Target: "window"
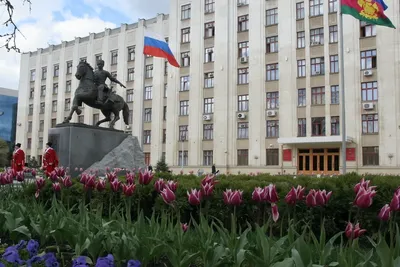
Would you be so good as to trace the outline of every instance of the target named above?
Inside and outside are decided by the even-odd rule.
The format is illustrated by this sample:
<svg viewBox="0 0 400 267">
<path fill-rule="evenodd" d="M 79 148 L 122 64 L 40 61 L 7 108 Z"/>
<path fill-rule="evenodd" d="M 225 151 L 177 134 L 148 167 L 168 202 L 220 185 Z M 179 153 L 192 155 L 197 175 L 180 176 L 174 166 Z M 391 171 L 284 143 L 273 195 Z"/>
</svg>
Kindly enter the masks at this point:
<svg viewBox="0 0 400 267">
<path fill-rule="evenodd" d="M 181 77 L 180 78 L 180 91 L 188 91 L 190 87 L 190 77 L 188 76 L 183 76 Z"/>
<path fill-rule="evenodd" d="M 267 92 L 266 95 L 266 101 L 267 109 L 278 109 L 279 107 L 279 92 Z"/>
<path fill-rule="evenodd" d="M 205 48 L 204 61 L 206 63 L 213 62 L 215 61 L 215 57 L 214 48 L 212 47 L 210 48 Z"/>
<path fill-rule="evenodd" d="M 210 98 L 204 98 L 204 114 L 210 114 L 214 113 L 214 98 L 212 97 Z"/>
<path fill-rule="evenodd" d="M 324 61 L 324 57 L 320 57 L 316 58 L 311 58 L 311 76 L 322 75 L 326 74 L 325 73 Z"/>
<path fill-rule="evenodd" d="M 31 88 L 30 89 L 29 99 L 33 99 L 34 98 L 34 94 L 35 92 L 33 87 Z"/>
<path fill-rule="evenodd" d="M 306 118 L 299 118 L 298 121 L 298 137 L 306 137 Z"/>
<path fill-rule="evenodd" d="M 209 23 L 205 23 L 204 30 L 204 37 L 207 38 L 211 38 L 215 36 L 215 22 L 207 22 Z"/>
<path fill-rule="evenodd" d="M 312 105 L 321 105 L 325 104 L 325 88 L 323 87 L 314 87 L 316 88 L 311 88 L 312 100 L 311 98 Z"/>
<path fill-rule="evenodd" d="M 101 60 L 102 60 L 102 54 L 99 54 L 95 55 L 95 64 L 97 65 L 97 62 Z M 97 66 L 95 67 L 97 68 Z"/>
<path fill-rule="evenodd" d="M 365 37 L 369 37 L 376 36 L 376 25 L 370 24 L 366 22 L 362 21 L 360 21 L 360 36 L 361 38 Z"/>
<path fill-rule="evenodd" d="M 36 70 L 31 70 L 30 73 L 30 81 L 33 82 L 35 81 L 36 75 Z"/>
<path fill-rule="evenodd" d="M 167 98 L 167 92 L 168 88 L 167 84 L 164 84 L 164 98 Z"/>
<path fill-rule="evenodd" d="M 66 81 L 66 92 L 68 92 L 66 93 L 71 92 L 71 87 L 72 89 L 71 84 L 71 80 L 67 80 L 69 81 Z"/>
<path fill-rule="evenodd" d="M 274 25 L 278 24 L 278 8 L 276 8 L 272 9 L 266 10 L 266 24 L 267 26 Z"/>
<path fill-rule="evenodd" d="M 337 43 L 338 41 L 338 26 L 336 25 L 332 25 L 334 26 L 329 26 L 329 43 Z"/>
<path fill-rule="evenodd" d="M 312 119 L 312 136 L 325 136 L 325 117 L 315 117 L 313 118 Z"/>
<path fill-rule="evenodd" d="M 248 29 L 249 19 L 249 15 L 242 15 L 244 16 L 239 16 L 238 19 L 238 32 L 240 32 L 247 31 Z"/>
<path fill-rule="evenodd" d="M 213 124 L 203 124 L 203 140 L 213 140 Z"/>
<path fill-rule="evenodd" d="M 237 152 L 237 165 L 240 166 L 247 166 L 248 164 L 248 149 L 238 149 Z"/>
<path fill-rule="evenodd" d="M 272 37 L 267 37 L 266 40 L 266 53 L 274 53 L 278 52 L 278 36 L 274 36 Z"/>
<path fill-rule="evenodd" d="M 115 71 L 113 72 L 111 72 L 110 75 L 115 78 L 117 78 L 117 72 Z M 114 86 L 117 84 L 115 82 L 110 82 L 112 83 L 109 85 Z"/>
<path fill-rule="evenodd" d="M 40 104 L 40 114 L 44 114 L 45 112 L 45 103 L 43 102 L 41 103 Z"/>
<path fill-rule="evenodd" d="M 188 151 L 179 151 L 178 158 L 178 164 L 181 166 L 187 166 L 188 164 Z"/>
<path fill-rule="evenodd" d="M 163 120 L 166 121 L 167 115 L 167 106 L 164 106 L 163 109 Z"/>
<path fill-rule="evenodd" d="M 338 116 L 332 116 L 331 119 L 331 134 L 332 136 L 339 135 L 340 135 L 340 121 Z"/>
<path fill-rule="evenodd" d="M 129 110 L 128 123 L 131 124 L 133 123 L 133 110 Z"/>
<path fill-rule="evenodd" d="M 338 5 L 337 0 L 329 0 L 329 13 L 332 13 L 337 12 Z"/>
<path fill-rule="evenodd" d="M 96 125 L 99 121 L 99 114 L 93 114 L 93 125 Z"/>
<path fill-rule="evenodd" d="M 379 127 L 378 114 L 363 114 L 362 117 L 362 133 L 365 134 L 374 134 L 379 133 Z"/>
<path fill-rule="evenodd" d="M 249 111 L 249 96 L 248 94 L 246 95 L 239 95 L 238 98 L 238 111 L 242 112 L 245 111 Z"/>
<path fill-rule="evenodd" d="M 215 0 L 205 0 L 205 13 L 213 13 L 215 8 Z"/>
<path fill-rule="evenodd" d="M 373 82 L 367 82 L 361 83 L 361 87 L 362 101 L 377 101 L 378 99 L 378 89 L 377 82 L 375 81 Z"/>
<path fill-rule="evenodd" d="M 266 137 L 269 138 L 278 138 L 279 136 L 279 120 L 267 120 L 266 123 Z"/>
<path fill-rule="evenodd" d="M 189 115 L 189 101 L 187 100 L 182 100 L 184 101 L 180 101 L 180 111 L 179 115 L 181 116 L 185 116 Z"/>
<path fill-rule="evenodd" d="M 302 88 L 304 89 L 298 89 L 298 106 L 301 107 L 306 106 L 306 89 Z"/>
<path fill-rule="evenodd" d="M 301 32 L 297 32 L 297 48 L 305 48 L 305 31 L 299 31 Z"/>
<path fill-rule="evenodd" d="M 132 47 L 128 47 L 128 61 L 134 61 L 135 59 L 135 46 L 130 46 Z"/>
<path fill-rule="evenodd" d="M 249 4 L 248 1 L 250 0 L 237 0 L 237 5 L 239 6 L 248 5 Z"/>
<path fill-rule="evenodd" d="M 151 122 L 152 118 L 152 108 L 145 108 L 144 111 L 144 122 Z"/>
<path fill-rule="evenodd" d="M 134 90 L 132 89 L 130 89 L 126 91 L 126 102 L 130 103 L 133 102 L 134 92 Z"/>
<path fill-rule="evenodd" d="M 210 73 L 205 73 L 204 76 L 204 88 L 213 88 L 214 86 L 214 72 L 208 72 Z"/>
<path fill-rule="evenodd" d="M 47 67 L 42 67 L 42 75 L 41 79 L 44 80 L 46 79 L 47 75 Z"/>
<path fill-rule="evenodd" d="M 87 61 L 87 57 L 83 57 L 79 59 L 81 60 L 79 61 L 85 61 L 86 62 Z"/>
<path fill-rule="evenodd" d="M 181 20 L 190 19 L 191 15 L 191 5 L 189 4 L 185 4 L 187 5 L 182 5 L 181 8 Z"/>
<path fill-rule="evenodd" d="M 53 95 L 57 95 L 58 93 L 58 83 L 54 83 L 53 86 L 53 93 L 52 91 Z"/>
<path fill-rule="evenodd" d="M 190 42 L 190 28 L 183 28 L 185 29 L 181 29 L 181 43 L 186 43 Z"/>
<path fill-rule="evenodd" d="M 182 67 L 186 67 L 190 66 L 190 52 L 184 52 L 182 53 L 181 54 L 181 65 Z"/>
<path fill-rule="evenodd" d="M 33 104 L 30 104 L 29 107 L 28 115 L 33 115 Z"/>
<path fill-rule="evenodd" d="M 111 65 L 114 65 L 118 63 L 118 52 L 116 49 L 115 51 L 111 51 Z"/>
<path fill-rule="evenodd" d="M 275 81 L 279 80 L 279 63 L 273 63 L 275 64 L 270 64 L 266 65 L 266 80 L 269 81 Z"/>
<path fill-rule="evenodd" d="M 52 112 L 57 112 L 57 106 L 58 104 L 56 100 L 54 101 L 52 101 Z"/>
<path fill-rule="evenodd" d="M 249 133 L 248 122 L 239 122 L 238 125 L 238 137 L 236 138 L 241 139 L 248 139 L 249 135 L 248 137 Z"/>
<path fill-rule="evenodd" d="M 338 55 L 331 55 L 330 58 L 330 73 L 339 73 L 339 59 Z"/>
<path fill-rule="evenodd" d="M 41 97 L 45 97 L 46 93 L 46 86 L 44 85 L 41 86 L 41 91 L 40 95 Z"/>
<path fill-rule="evenodd" d="M 38 140 L 38 148 L 41 149 L 43 148 L 43 137 L 39 137 Z"/>
<path fill-rule="evenodd" d="M 165 144 L 166 142 L 166 129 L 163 129 L 162 142 L 163 143 Z"/>
<path fill-rule="evenodd" d="M 43 132 L 44 130 L 44 120 L 40 120 L 39 125 L 39 132 Z"/>
<path fill-rule="evenodd" d="M 146 144 L 151 144 L 151 130 L 144 130 L 143 133 L 143 143 Z"/>
<path fill-rule="evenodd" d="M 56 126 L 57 122 L 57 120 L 55 119 L 51 119 L 51 128 L 54 128 Z"/>
<path fill-rule="evenodd" d="M 365 51 L 361 51 L 361 70 L 365 70 L 375 68 L 377 67 L 377 57 L 376 50 L 369 50 Z"/>
<path fill-rule="evenodd" d="M 363 164 L 365 166 L 378 166 L 379 164 L 379 147 L 377 146 L 373 147 L 364 147 L 362 148 Z"/>
<path fill-rule="evenodd" d="M 310 4 L 310 8 L 309 12 L 311 17 L 314 16 L 324 15 L 323 14 L 323 0 L 310 0 L 309 6 Z"/>
<path fill-rule="evenodd" d="M 145 78 L 148 79 L 153 77 L 153 65 L 146 65 L 145 70 Z"/>
<path fill-rule="evenodd" d="M 249 77 L 248 68 L 241 68 L 239 69 L 238 70 L 238 84 L 248 84 L 249 82 Z"/>
<path fill-rule="evenodd" d="M 55 77 L 59 77 L 59 65 L 57 64 L 55 65 L 54 66 L 54 71 L 53 76 Z"/>
<path fill-rule="evenodd" d="M 169 62 L 167 61 L 165 61 L 164 64 L 164 75 L 165 77 L 168 73 L 168 66 Z"/>
<path fill-rule="evenodd" d="M 151 153 L 147 152 L 145 152 L 144 155 L 144 161 L 145 165 L 148 165 L 146 166 L 150 165 L 151 159 Z"/>
<path fill-rule="evenodd" d="M 312 46 L 316 45 L 320 45 L 324 44 L 324 29 L 322 28 L 319 28 L 315 29 L 311 29 L 310 32 L 310 45 Z"/>
<path fill-rule="evenodd" d="M 66 74 L 72 74 L 72 68 L 73 64 L 72 61 L 68 61 L 67 63 L 67 67 Z"/>
<path fill-rule="evenodd" d="M 152 100 L 152 86 L 146 86 L 145 89 L 145 100 Z"/>
<path fill-rule="evenodd" d="M 78 123 L 79 123 L 83 124 L 84 122 L 84 115 L 79 115 L 78 118 Z"/>
<path fill-rule="evenodd" d="M 134 81 L 135 69 L 133 68 L 129 68 L 128 71 L 128 76 L 127 80 L 130 81 Z"/>
<path fill-rule="evenodd" d="M 205 166 L 209 166 L 213 165 L 213 151 L 211 150 L 207 150 L 203 151 L 203 165 Z"/>
<path fill-rule="evenodd" d="M 188 141 L 188 125 L 180 125 L 179 128 L 179 140 L 183 142 L 184 141 Z"/>
<path fill-rule="evenodd" d="M 304 59 L 302 59 L 297 61 L 297 77 L 305 77 L 306 75 L 306 60 Z"/>
<path fill-rule="evenodd" d="M 278 166 L 279 164 L 279 149 L 266 149 L 266 165 L 269 166 Z"/>
<path fill-rule="evenodd" d="M 27 130 L 29 133 L 32 132 L 32 121 L 29 121 L 28 124 L 28 130 Z"/>
<path fill-rule="evenodd" d="M 71 102 L 70 98 L 66 99 L 65 100 L 65 111 L 69 111 L 71 107 Z"/>
<path fill-rule="evenodd" d="M 238 56 L 239 58 L 244 57 L 248 57 L 249 55 L 249 42 L 247 41 L 243 42 L 238 43 Z"/>
<path fill-rule="evenodd" d="M 304 19 L 305 15 L 304 2 L 298 2 L 300 3 L 296 3 L 296 19 Z"/>
<path fill-rule="evenodd" d="M 331 86 L 331 104 L 339 104 L 339 87 L 338 85 L 335 85 Z"/>
</svg>

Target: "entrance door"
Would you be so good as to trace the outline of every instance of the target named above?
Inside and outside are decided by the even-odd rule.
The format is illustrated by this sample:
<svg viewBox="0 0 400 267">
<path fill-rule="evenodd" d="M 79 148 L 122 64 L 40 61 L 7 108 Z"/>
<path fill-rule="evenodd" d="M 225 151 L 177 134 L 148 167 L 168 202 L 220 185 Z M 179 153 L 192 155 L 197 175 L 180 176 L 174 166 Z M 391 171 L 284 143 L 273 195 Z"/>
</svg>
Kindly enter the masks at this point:
<svg viewBox="0 0 400 267">
<path fill-rule="evenodd" d="M 339 174 L 339 160 L 340 153 L 338 148 L 327 148 L 323 149 L 298 149 L 298 174 L 306 174 L 310 175 L 323 174 L 327 175 L 332 174 Z"/>
</svg>

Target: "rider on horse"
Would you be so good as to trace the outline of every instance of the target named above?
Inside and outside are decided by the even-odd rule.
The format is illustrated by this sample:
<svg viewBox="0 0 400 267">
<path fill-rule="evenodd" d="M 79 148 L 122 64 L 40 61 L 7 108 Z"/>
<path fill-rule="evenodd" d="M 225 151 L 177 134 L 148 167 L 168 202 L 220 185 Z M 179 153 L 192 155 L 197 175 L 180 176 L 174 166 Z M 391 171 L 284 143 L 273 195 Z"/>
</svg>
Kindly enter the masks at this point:
<svg viewBox="0 0 400 267">
<path fill-rule="evenodd" d="M 98 68 L 99 69 L 94 72 L 94 82 L 98 89 L 98 98 L 96 102 L 97 104 L 101 104 L 102 105 L 107 102 L 107 101 L 111 92 L 109 91 L 111 91 L 107 85 L 106 82 L 107 78 L 111 81 L 120 85 L 121 87 L 126 88 L 125 86 L 114 77 L 107 71 L 103 69 L 104 65 L 104 61 L 102 60 L 98 60 L 97 63 Z M 104 95 L 105 97 L 106 95 L 107 99 L 105 102 L 104 100 Z"/>
</svg>

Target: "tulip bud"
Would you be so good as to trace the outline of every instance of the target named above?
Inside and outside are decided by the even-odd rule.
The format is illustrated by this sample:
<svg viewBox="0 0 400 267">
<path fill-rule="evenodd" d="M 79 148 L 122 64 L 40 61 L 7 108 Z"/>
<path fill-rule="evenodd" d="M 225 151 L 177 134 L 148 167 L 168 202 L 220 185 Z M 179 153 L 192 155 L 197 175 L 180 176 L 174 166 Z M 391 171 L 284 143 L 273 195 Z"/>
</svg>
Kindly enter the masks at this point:
<svg viewBox="0 0 400 267">
<path fill-rule="evenodd" d="M 176 197 L 174 192 L 168 187 L 166 187 L 161 191 L 161 195 L 165 203 L 169 205 L 174 201 L 175 201 Z"/>
<path fill-rule="evenodd" d="M 106 184 L 104 179 L 98 179 L 100 180 L 96 181 L 96 187 L 97 191 L 101 192 L 102 191 L 105 189 Z"/>
<path fill-rule="evenodd" d="M 271 184 L 270 185 L 264 188 L 264 200 L 270 203 L 274 203 L 278 202 L 279 198 L 277 193 L 275 185 Z"/>
<path fill-rule="evenodd" d="M 114 180 L 112 180 L 114 181 L 110 183 L 110 186 L 113 192 L 118 192 L 120 187 L 121 182 L 116 179 Z"/>
<path fill-rule="evenodd" d="M 144 185 L 148 185 L 151 181 L 152 180 L 154 175 L 150 172 L 146 170 L 143 172 L 139 172 L 139 184 Z"/>
<path fill-rule="evenodd" d="M 225 204 L 230 205 L 237 206 L 241 204 L 242 202 L 242 195 L 243 191 L 237 190 L 233 191 L 230 189 L 228 189 L 223 192 L 223 196 Z"/>
<path fill-rule="evenodd" d="M 194 205 L 192 206 L 199 205 L 200 205 L 201 201 L 201 196 L 202 198 L 201 191 L 196 189 L 191 189 L 191 190 L 190 194 L 187 190 L 188 200 L 189 204 Z"/>
<path fill-rule="evenodd" d="M 272 215 L 273 221 L 276 222 L 277 222 L 279 218 L 279 214 L 278 207 L 275 203 L 271 203 Z"/>
<path fill-rule="evenodd" d="M 185 224 L 181 223 L 181 227 L 183 232 L 186 232 L 188 230 L 188 226 L 187 223 L 183 223 Z"/>
<path fill-rule="evenodd" d="M 133 173 L 127 172 L 125 178 L 126 176 L 126 183 L 129 184 L 129 185 L 134 183 L 135 174 Z"/>
<path fill-rule="evenodd" d="M 212 182 L 208 182 L 210 183 L 202 184 L 202 190 L 201 188 L 202 194 L 202 195 L 208 197 L 206 196 L 210 196 L 213 194 L 214 184 Z"/>
<path fill-rule="evenodd" d="M 353 203 L 358 207 L 361 208 L 367 208 L 371 206 L 373 202 L 373 198 L 376 194 L 376 191 L 369 188 L 367 190 L 363 187 L 360 187 L 360 188 L 355 199 Z"/>
<path fill-rule="evenodd" d="M 352 223 L 348 222 L 348 223 L 345 230 L 345 234 L 348 239 L 356 239 L 358 238 L 366 232 L 366 230 L 360 228 L 359 223 L 358 223 L 354 226 Z"/>
<path fill-rule="evenodd" d="M 306 197 L 306 205 L 309 207 L 315 207 L 317 205 L 316 200 L 316 196 L 315 198 L 316 192 L 314 189 L 311 189 Z"/>
<path fill-rule="evenodd" d="M 154 187 L 155 191 L 157 191 L 158 193 L 162 193 L 161 192 L 165 187 L 166 186 L 164 180 L 160 178 L 154 183 Z"/>
<path fill-rule="evenodd" d="M 174 192 L 176 192 L 178 184 L 178 183 L 171 180 L 167 182 L 166 185 L 167 186 Z"/>
<path fill-rule="evenodd" d="M 61 187 L 59 183 L 58 182 L 54 182 L 52 186 L 54 191 L 57 192 L 61 191 Z"/>
<path fill-rule="evenodd" d="M 38 177 L 40 178 L 37 178 L 35 182 L 36 184 L 36 188 L 37 190 L 41 190 L 45 185 L 45 179 L 42 177 Z"/>
<path fill-rule="evenodd" d="M 72 186 L 73 184 L 70 176 L 68 175 L 63 178 L 62 179 L 62 183 L 64 187 L 68 188 Z"/>
<path fill-rule="evenodd" d="M 129 185 L 123 184 L 122 186 L 123 190 L 123 194 L 128 197 L 132 196 L 136 188 L 136 185 L 135 184 L 131 184 Z"/>
<path fill-rule="evenodd" d="M 388 221 L 390 219 L 391 211 L 390 206 L 387 204 L 383 206 L 379 213 L 378 218 L 382 221 Z"/>
<path fill-rule="evenodd" d="M 252 195 L 252 200 L 256 201 L 257 202 L 263 202 L 264 200 L 264 190 L 260 187 L 256 187 L 253 192 Z"/>
</svg>

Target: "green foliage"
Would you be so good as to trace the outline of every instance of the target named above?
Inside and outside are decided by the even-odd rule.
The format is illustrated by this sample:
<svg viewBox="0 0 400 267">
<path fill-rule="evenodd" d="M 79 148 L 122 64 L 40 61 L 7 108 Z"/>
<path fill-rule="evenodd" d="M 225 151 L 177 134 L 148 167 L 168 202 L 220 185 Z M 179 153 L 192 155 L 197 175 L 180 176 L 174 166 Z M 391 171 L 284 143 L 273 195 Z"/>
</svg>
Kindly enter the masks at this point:
<svg viewBox="0 0 400 267">
<path fill-rule="evenodd" d="M 4 167 L 9 165 L 9 147 L 6 141 L 0 139 L 0 166 Z"/>
<path fill-rule="evenodd" d="M 161 158 L 157 163 L 155 169 L 156 172 L 166 173 L 169 172 L 169 168 L 165 160 L 165 156 L 163 154 Z"/>
</svg>

